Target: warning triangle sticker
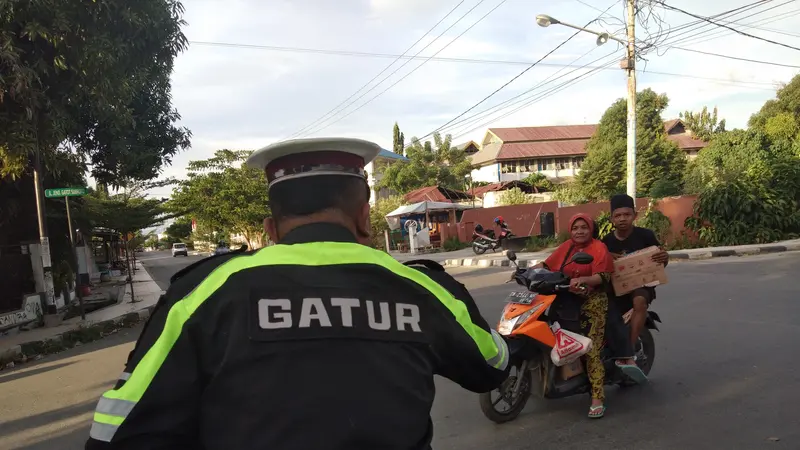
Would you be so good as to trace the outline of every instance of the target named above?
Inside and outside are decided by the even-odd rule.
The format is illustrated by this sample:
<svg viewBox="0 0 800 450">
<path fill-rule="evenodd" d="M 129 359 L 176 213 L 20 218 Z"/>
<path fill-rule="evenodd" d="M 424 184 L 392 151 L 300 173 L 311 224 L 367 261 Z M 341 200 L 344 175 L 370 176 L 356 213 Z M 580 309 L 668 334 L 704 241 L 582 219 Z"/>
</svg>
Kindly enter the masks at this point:
<svg viewBox="0 0 800 450">
<path fill-rule="evenodd" d="M 559 342 L 559 347 L 565 348 L 578 343 L 575 339 L 565 333 L 559 333 L 560 337 Z"/>
</svg>

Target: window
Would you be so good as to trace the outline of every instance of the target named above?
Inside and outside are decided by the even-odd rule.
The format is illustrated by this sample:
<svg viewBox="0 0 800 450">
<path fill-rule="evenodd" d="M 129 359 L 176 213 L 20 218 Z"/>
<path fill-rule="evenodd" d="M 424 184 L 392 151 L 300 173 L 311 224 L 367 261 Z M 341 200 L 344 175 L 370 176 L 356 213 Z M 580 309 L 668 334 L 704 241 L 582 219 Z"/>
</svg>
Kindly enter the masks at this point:
<svg viewBox="0 0 800 450">
<path fill-rule="evenodd" d="M 568 168 L 569 166 L 569 159 L 567 158 L 558 158 L 556 159 L 555 160 L 555 166 L 556 170 L 563 170 Z"/>
<path fill-rule="evenodd" d="M 585 158 L 585 157 L 580 156 L 582 157 L 577 157 L 573 159 L 573 167 L 576 168 L 581 168 L 583 162 Z"/>
</svg>

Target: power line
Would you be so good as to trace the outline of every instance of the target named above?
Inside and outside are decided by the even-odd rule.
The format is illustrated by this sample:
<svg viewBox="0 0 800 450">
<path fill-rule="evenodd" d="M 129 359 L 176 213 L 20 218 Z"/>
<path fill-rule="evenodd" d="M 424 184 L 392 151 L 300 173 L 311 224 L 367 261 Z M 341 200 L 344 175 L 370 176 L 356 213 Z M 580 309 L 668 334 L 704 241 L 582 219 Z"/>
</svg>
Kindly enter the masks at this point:
<svg viewBox="0 0 800 450">
<path fill-rule="evenodd" d="M 724 13 L 720 15 L 712 16 L 710 18 L 716 19 L 720 22 L 729 25 L 738 24 L 744 26 L 751 26 L 766 19 L 760 19 L 754 22 L 747 24 L 740 24 L 740 21 L 754 17 L 785 5 L 794 1 L 792 0 L 758 11 L 732 21 L 721 20 L 723 15 L 726 19 L 744 12 L 748 10 L 754 9 L 764 3 L 764 0 L 752 4 L 746 5 L 739 11 L 734 14 L 730 14 Z M 728 30 L 720 30 L 714 31 L 707 30 L 685 37 L 678 36 L 669 43 L 672 45 L 682 43 L 698 38 L 703 39 L 703 35 L 726 34 Z M 708 27 L 712 25 L 701 20 L 702 26 L 696 29 Z M 684 35 L 689 33 L 682 33 Z"/>
<path fill-rule="evenodd" d="M 744 58 L 728 55 L 714 53 L 680 47 L 670 47 L 679 50 L 701 54 L 742 61 L 753 63 L 769 65 L 791 68 L 796 68 L 800 69 L 800 66 L 796 65 L 785 64 L 767 61 Z"/>
<path fill-rule="evenodd" d="M 437 55 L 448 47 L 482 21 L 498 8 L 504 4 L 507 0 L 502 0 L 497 5 L 449 42 L 443 47 L 420 64 L 388 87 L 367 101 L 348 113 L 322 127 L 308 133 L 311 134 L 319 132 L 348 117 L 376 99 L 409 76 Z"/>
<path fill-rule="evenodd" d="M 425 135 L 421 139 L 430 136 L 444 128 L 469 112 L 493 96 L 519 78 L 545 59 L 570 41 L 583 31 L 577 30 L 576 32 L 547 53 L 537 61 L 530 65 L 508 81 L 481 100 L 443 125 Z M 619 2 L 615 0 L 606 10 L 601 13 L 600 17 Z M 591 20 L 584 27 L 588 26 L 598 19 Z"/>
<path fill-rule="evenodd" d="M 748 26 L 758 24 L 766 24 L 790 18 L 800 14 L 800 9 L 786 12 L 763 18 L 756 21 L 745 24 L 739 24 L 742 26 Z M 689 45 L 708 42 L 733 33 L 726 29 L 722 29 L 711 33 L 707 36 L 694 39 L 689 39 L 690 42 L 673 42 L 672 44 L 679 43 L 683 45 Z"/>
<path fill-rule="evenodd" d="M 719 27 L 728 29 L 741 35 L 777 45 L 795 50 L 800 51 L 800 48 L 783 43 L 750 34 L 736 29 L 721 23 L 715 22 L 707 18 L 693 14 L 679 8 L 668 5 L 662 1 L 657 2 L 666 8 L 697 18 L 701 19 Z"/>
<path fill-rule="evenodd" d="M 614 59 L 602 65 L 575 77 L 557 86 L 551 88 L 533 99 L 531 99 L 519 107 L 500 116 L 491 119 L 466 131 L 463 131 L 455 137 L 457 138 L 472 132 L 473 131 L 486 126 L 491 122 L 499 120 L 517 112 L 556 94 L 561 91 L 596 74 L 602 69 L 614 65 L 617 61 Z"/>
<path fill-rule="evenodd" d="M 426 32 L 397 58 L 374 77 L 350 96 L 336 106 L 325 114 L 291 135 L 290 137 L 294 136 L 317 124 L 321 121 L 329 117 L 333 112 L 334 116 L 337 110 L 369 85 L 384 73 L 420 42 L 436 28 L 466 1 L 462 0 L 454 7 L 432 27 Z M 200 45 L 222 45 L 218 43 L 209 43 L 207 42 Z M 438 39 L 438 37 L 421 50 L 422 51 Z M 404 66 L 397 68 L 394 73 Z M 458 22 L 457 20 L 453 25 Z"/>
</svg>

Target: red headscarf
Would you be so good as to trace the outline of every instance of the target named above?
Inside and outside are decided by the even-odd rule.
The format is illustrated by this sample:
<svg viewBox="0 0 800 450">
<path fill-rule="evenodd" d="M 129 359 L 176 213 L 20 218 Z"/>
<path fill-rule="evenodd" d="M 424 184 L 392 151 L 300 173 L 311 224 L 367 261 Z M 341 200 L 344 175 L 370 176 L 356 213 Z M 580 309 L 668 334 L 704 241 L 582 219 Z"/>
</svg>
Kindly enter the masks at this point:
<svg viewBox="0 0 800 450">
<path fill-rule="evenodd" d="M 591 276 L 600 273 L 612 273 L 614 270 L 613 259 L 604 243 L 601 241 L 592 237 L 587 243 L 579 244 L 571 239 L 563 243 L 545 260 L 545 264 L 549 269 L 554 271 L 559 270 L 564 262 L 573 256 L 576 252 L 582 252 L 590 254 L 594 259 L 592 263 L 588 265 L 581 265 L 573 263 L 567 263 L 561 271 L 570 278 Z M 570 231 L 577 220 L 582 220 L 587 223 L 591 236 L 594 232 L 594 222 L 592 218 L 585 214 L 579 213 L 571 218 L 569 224 Z"/>
</svg>

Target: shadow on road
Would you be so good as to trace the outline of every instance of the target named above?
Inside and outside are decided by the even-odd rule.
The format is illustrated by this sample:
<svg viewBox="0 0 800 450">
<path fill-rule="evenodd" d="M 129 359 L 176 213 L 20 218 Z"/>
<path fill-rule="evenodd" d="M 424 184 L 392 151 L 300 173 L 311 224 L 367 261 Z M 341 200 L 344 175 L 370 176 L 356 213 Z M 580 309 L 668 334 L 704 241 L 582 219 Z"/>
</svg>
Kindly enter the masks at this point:
<svg viewBox="0 0 800 450">
<path fill-rule="evenodd" d="M 4 376 L 0 373 L 0 384 L 7 383 L 19 379 L 44 373 L 74 364 L 81 360 L 73 360 L 75 361 L 66 362 L 58 364 L 54 364 L 47 366 L 34 369 L 24 370 L 17 371 Z M 28 365 L 23 368 L 28 369 Z"/>
<path fill-rule="evenodd" d="M 97 400 L 93 400 L 53 410 L 6 422 L 0 423 L 0 435 L 5 436 L 25 430 L 49 425 L 55 422 L 66 420 L 79 415 L 91 412 L 96 408 Z"/>
<path fill-rule="evenodd" d="M 81 425 L 66 433 L 62 431 L 48 433 L 36 442 L 16 447 L 10 450 L 83 450 L 85 441 L 88 439 L 89 429 L 89 425 Z"/>
</svg>

